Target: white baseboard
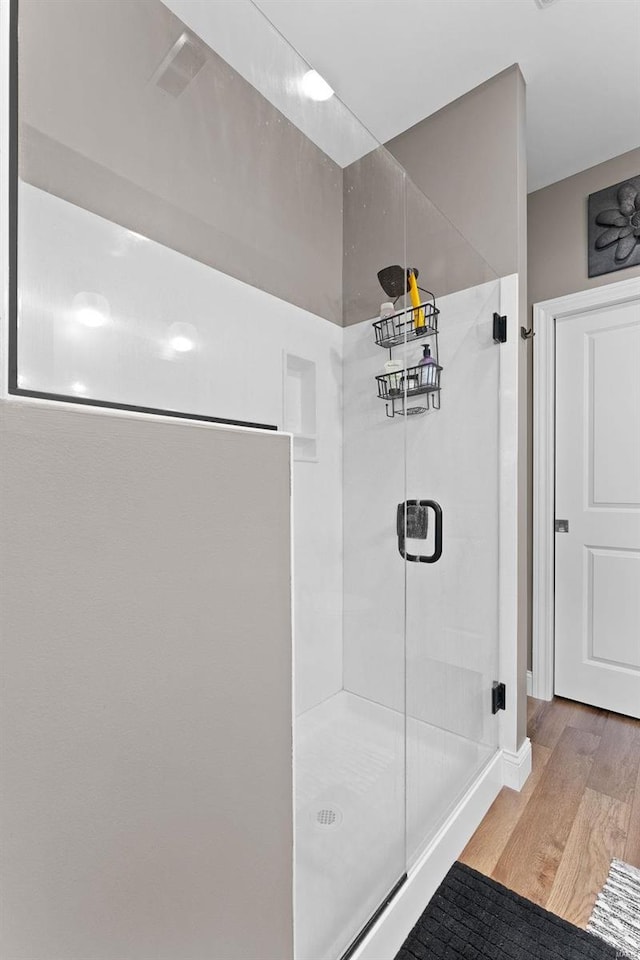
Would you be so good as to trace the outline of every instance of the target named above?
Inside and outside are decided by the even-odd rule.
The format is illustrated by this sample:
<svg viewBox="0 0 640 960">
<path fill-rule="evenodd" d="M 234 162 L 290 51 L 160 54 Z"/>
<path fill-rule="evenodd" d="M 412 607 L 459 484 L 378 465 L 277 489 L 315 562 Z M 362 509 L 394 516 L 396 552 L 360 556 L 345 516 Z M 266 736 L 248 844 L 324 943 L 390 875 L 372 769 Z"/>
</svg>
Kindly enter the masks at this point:
<svg viewBox="0 0 640 960">
<path fill-rule="evenodd" d="M 463 849 L 501 789 L 505 770 L 503 752 L 499 751 L 491 761 L 441 828 L 410 872 L 407 880 L 394 899 L 352 956 L 352 960 L 392 960 L 451 866 Z"/>
<path fill-rule="evenodd" d="M 527 673 L 526 686 L 527 692 L 527 696 L 532 696 L 533 684 L 533 678 L 532 671 L 528 669 Z"/>
<path fill-rule="evenodd" d="M 527 738 L 516 753 L 512 753 L 508 751 L 503 751 L 503 781 L 504 785 L 518 791 L 521 790 L 531 772 L 532 762 L 531 741 Z"/>
</svg>

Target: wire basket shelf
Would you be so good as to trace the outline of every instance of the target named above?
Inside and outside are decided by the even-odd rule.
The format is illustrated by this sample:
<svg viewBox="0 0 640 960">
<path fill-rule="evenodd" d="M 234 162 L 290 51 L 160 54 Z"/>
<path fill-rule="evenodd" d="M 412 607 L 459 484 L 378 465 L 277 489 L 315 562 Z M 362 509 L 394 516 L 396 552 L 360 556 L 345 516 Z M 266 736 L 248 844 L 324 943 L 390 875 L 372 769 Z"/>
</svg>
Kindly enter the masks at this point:
<svg viewBox="0 0 640 960">
<path fill-rule="evenodd" d="M 440 376 L 442 369 L 441 365 L 435 364 L 415 365 L 395 372 L 379 375 L 375 377 L 378 387 L 378 397 L 386 401 L 390 401 L 438 392 L 440 388 Z"/>
<path fill-rule="evenodd" d="M 407 308 L 373 322 L 376 344 L 385 349 L 390 349 L 405 343 L 431 336 L 437 335 L 439 310 L 433 299 L 425 301 L 418 306 Z"/>
</svg>

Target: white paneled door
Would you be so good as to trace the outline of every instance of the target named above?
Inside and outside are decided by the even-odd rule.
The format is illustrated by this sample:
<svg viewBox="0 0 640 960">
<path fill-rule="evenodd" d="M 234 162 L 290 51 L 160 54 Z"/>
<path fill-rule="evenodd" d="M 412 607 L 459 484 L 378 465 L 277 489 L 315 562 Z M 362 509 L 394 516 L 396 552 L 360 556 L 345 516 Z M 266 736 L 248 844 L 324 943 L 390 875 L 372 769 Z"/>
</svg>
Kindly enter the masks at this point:
<svg viewBox="0 0 640 960">
<path fill-rule="evenodd" d="M 557 320 L 556 341 L 556 497 L 555 694 L 640 718 L 640 299 Z"/>
</svg>

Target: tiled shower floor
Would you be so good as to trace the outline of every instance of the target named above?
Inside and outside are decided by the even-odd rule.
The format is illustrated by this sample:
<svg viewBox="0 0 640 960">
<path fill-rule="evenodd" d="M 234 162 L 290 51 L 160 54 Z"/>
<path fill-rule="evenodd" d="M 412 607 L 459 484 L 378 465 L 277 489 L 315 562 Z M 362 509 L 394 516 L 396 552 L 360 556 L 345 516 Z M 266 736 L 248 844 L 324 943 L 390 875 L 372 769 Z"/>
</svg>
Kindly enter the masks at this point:
<svg viewBox="0 0 640 960">
<path fill-rule="evenodd" d="M 493 752 L 492 748 L 407 717 L 406 847 L 405 842 L 405 788 L 404 715 L 352 694 L 342 691 L 299 717 L 296 722 L 295 753 L 296 812 L 295 883 L 296 960 L 335 960 L 339 957 L 432 836 L 452 806 Z"/>
</svg>

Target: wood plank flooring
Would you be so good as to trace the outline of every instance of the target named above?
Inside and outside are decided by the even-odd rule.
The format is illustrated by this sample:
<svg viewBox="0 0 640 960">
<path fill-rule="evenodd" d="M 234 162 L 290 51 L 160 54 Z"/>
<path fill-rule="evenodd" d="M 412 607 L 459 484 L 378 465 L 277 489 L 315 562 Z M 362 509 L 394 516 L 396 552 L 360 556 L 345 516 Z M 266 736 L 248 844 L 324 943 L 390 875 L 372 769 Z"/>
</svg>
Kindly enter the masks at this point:
<svg viewBox="0 0 640 960">
<path fill-rule="evenodd" d="M 465 863 L 577 925 L 585 928 L 597 895 L 606 878 L 612 858 L 620 858 L 640 868 L 640 721 L 556 697 L 551 703 L 529 699 L 529 735 L 532 742 L 533 772 L 520 794 L 504 787 L 460 857 Z"/>
</svg>

